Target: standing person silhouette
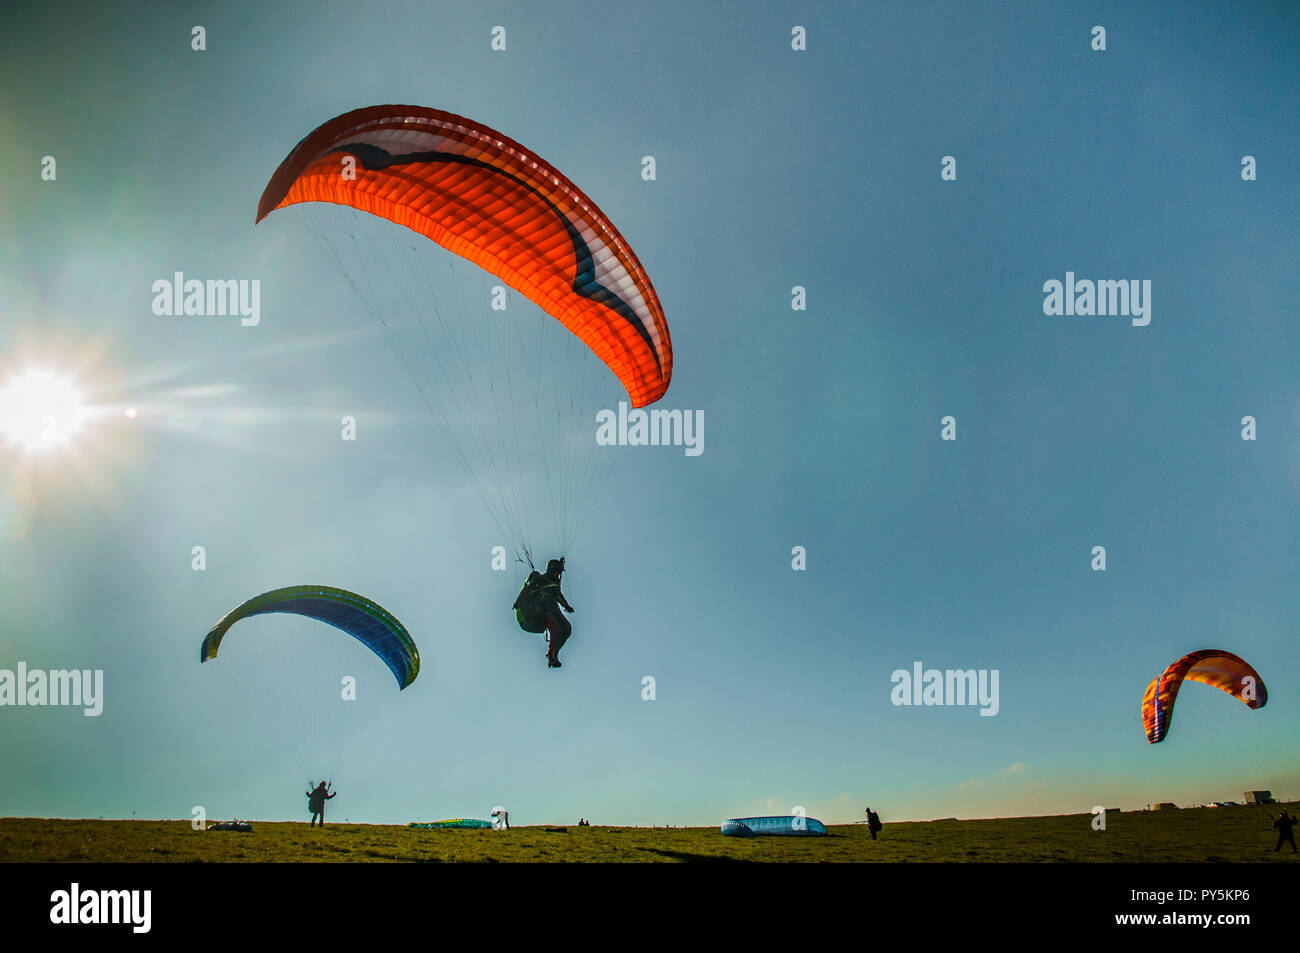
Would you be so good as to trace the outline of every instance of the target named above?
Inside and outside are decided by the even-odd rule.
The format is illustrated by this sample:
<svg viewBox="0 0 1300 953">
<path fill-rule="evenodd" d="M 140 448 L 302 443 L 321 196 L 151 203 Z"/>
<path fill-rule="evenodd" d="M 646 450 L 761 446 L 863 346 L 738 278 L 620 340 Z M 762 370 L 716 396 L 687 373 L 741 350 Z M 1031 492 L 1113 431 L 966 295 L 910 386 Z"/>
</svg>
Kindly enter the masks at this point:
<svg viewBox="0 0 1300 953">
<path fill-rule="evenodd" d="M 1296 842 L 1293 829 L 1297 823 L 1295 818 L 1291 817 L 1285 808 L 1272 825 L 1274 829 L 1278 830 L 1278 841 L 1274 851 L 1279 852 L 1284 841 L 1290 842 L 1294 853 L 1297 852 Z"/>
<path fill-rule="evenodd" d="M 869 831 L 873 840 L 877 839 L 877 835 L 883 828 L 879 815 L 868 806 L 866 812 Z"/>
<path fill-rule="evenodd" d="M 312 815 L 310 826 L 316 826 L 318 818 L 320 826 L 324 826 L 325 801 L 336 796 L 336 792 L 330 792 L 326 781 L 322 780 L 317 787 L 306 792 L 309 802 L 309 809 Z"/>
</svg>

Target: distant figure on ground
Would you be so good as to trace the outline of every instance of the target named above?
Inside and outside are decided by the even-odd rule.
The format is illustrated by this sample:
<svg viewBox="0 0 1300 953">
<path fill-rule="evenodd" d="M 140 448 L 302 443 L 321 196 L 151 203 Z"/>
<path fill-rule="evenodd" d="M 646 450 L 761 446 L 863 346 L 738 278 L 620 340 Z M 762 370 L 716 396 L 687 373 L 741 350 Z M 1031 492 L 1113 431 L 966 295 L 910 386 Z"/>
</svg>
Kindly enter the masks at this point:
<svg viewBox="0 0 1300 953">
<path fill-rule="evenodd" d="M 508 813 L 503 807 L 492 812 L 491 815 L 496 822 L 496 828 L 502 830 L 509 830 Z"/>
<path fill-rule="evenodd" d="M 549 647 L 547 654 L 548 668 L 561 668 L 558 653 L 571 635 L 572 627 L 561 611 L 572 613 L 576 610 L 568 602 L 560 589 L 561 577 L 565 569 L 565 561 L 562 557 L 548 562 L 545 574 L 534 571 L 530 573 L 514 604 L 518 623 L 524 631 L 535 633 L 547 632 Z"/>
<path fill-rule="evenodd" d="M 867 816 L 868 827 L 873 840 L 877 839 L 878 833 L 882 830 L 883 826 L 880 820 L 879 815 L 868 806 L 865 812 Z"/>
<path fill-rule="evenodd" d="M 324 825 L 324 819 L 325 801 L 336 796 L 336 792 L 330 792 L 326 781 L 322 780 L 317 787 L 306 792 L 309 802 L 309 809 L 312 815 L 310 826 L 315 826 L 319 818 L 320 827 Z"/>
<path fill-rule="evenodd" d="M 1290 842 L 1294 853 L 1297 849 L 1293 829 L 1297 822 L 1295 818 L 1291 817 L 1288 812 L 1284 809 L 1272 826 L 1279 831 L 1277 844 L 1275 848 L 1275 852 L 1279 851 L 1284 841 Z"/>
</svg>

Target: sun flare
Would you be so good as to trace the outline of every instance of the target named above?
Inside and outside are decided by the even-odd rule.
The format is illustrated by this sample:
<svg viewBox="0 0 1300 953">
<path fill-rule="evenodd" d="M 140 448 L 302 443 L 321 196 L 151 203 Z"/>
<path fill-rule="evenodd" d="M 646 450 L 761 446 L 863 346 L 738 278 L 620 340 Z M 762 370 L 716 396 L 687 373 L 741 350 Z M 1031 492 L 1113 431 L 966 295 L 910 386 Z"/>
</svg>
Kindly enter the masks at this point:
<svg viewBox="0 0 1300 953">
<path fill-rule="evenodd" d="M 68 379 L 46 371 L 30 370 L 7 381 L 0 391 L 0 437 L 29 451 L 45 451 L 68 445 L 89 415 L 78 389 Z"/>
</svg>

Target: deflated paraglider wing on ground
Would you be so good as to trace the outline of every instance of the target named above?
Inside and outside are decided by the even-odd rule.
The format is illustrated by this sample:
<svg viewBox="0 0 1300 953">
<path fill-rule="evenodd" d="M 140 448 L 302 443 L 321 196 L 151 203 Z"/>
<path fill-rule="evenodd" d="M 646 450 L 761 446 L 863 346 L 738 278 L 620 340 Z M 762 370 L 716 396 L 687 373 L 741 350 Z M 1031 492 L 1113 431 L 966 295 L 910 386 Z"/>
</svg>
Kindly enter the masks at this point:
<svg viewBox="0 0 1300 953">
<path fill-rule="evenodd" d="M 456 829 L 493 829 L 493 822 L 481 819 L 462 819 L 452 819 L 433 822 L 412 822 L 407 826 L 412 829 L 427 830 Z"/>
<path fill-rule="evenodd" d="M 827 831 L 823 823 L 815 818 L 792 816 L 773 816 L 730 819 L 722 824 L 721 833 L 728 836 L 739 836 L 746 837 L 770 835 L 792 835 L 796 836 L 825 835 Z"/>
</svg>

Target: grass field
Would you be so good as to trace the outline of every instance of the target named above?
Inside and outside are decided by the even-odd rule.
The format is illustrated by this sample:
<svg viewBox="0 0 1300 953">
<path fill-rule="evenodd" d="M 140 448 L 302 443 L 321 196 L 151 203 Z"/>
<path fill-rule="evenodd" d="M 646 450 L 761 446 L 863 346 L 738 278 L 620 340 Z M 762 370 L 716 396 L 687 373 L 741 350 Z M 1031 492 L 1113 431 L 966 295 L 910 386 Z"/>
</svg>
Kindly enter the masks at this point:
<svg viewBox="0 0 1300 953">
<path fill-rule="evenodd" d="M 717 828 L 665 828 L 569 827 L 565 834 L 528 826 L 509 830 L 412 830 L 407 827 L 345 824 L 313 829 L 304 823 L 252 823 L 253 833 L 193 831 L 188 822 L 0 818 L 0 862 L 716 862 L 1279 862 L 1300 863 L 1288 846 L 1275 854 L 1276 833 L 1270 827 L 1281 806 L 1244 807 L 1108 814 L 1106 831 L 1093 831 L 1089 815 L 898 823 L 887 823 L 879 840 L 873 842 L 865 825 L 832 826 L 825 837 L 769 837 L 742 839 L 722 836 Z"/>
</svg>

